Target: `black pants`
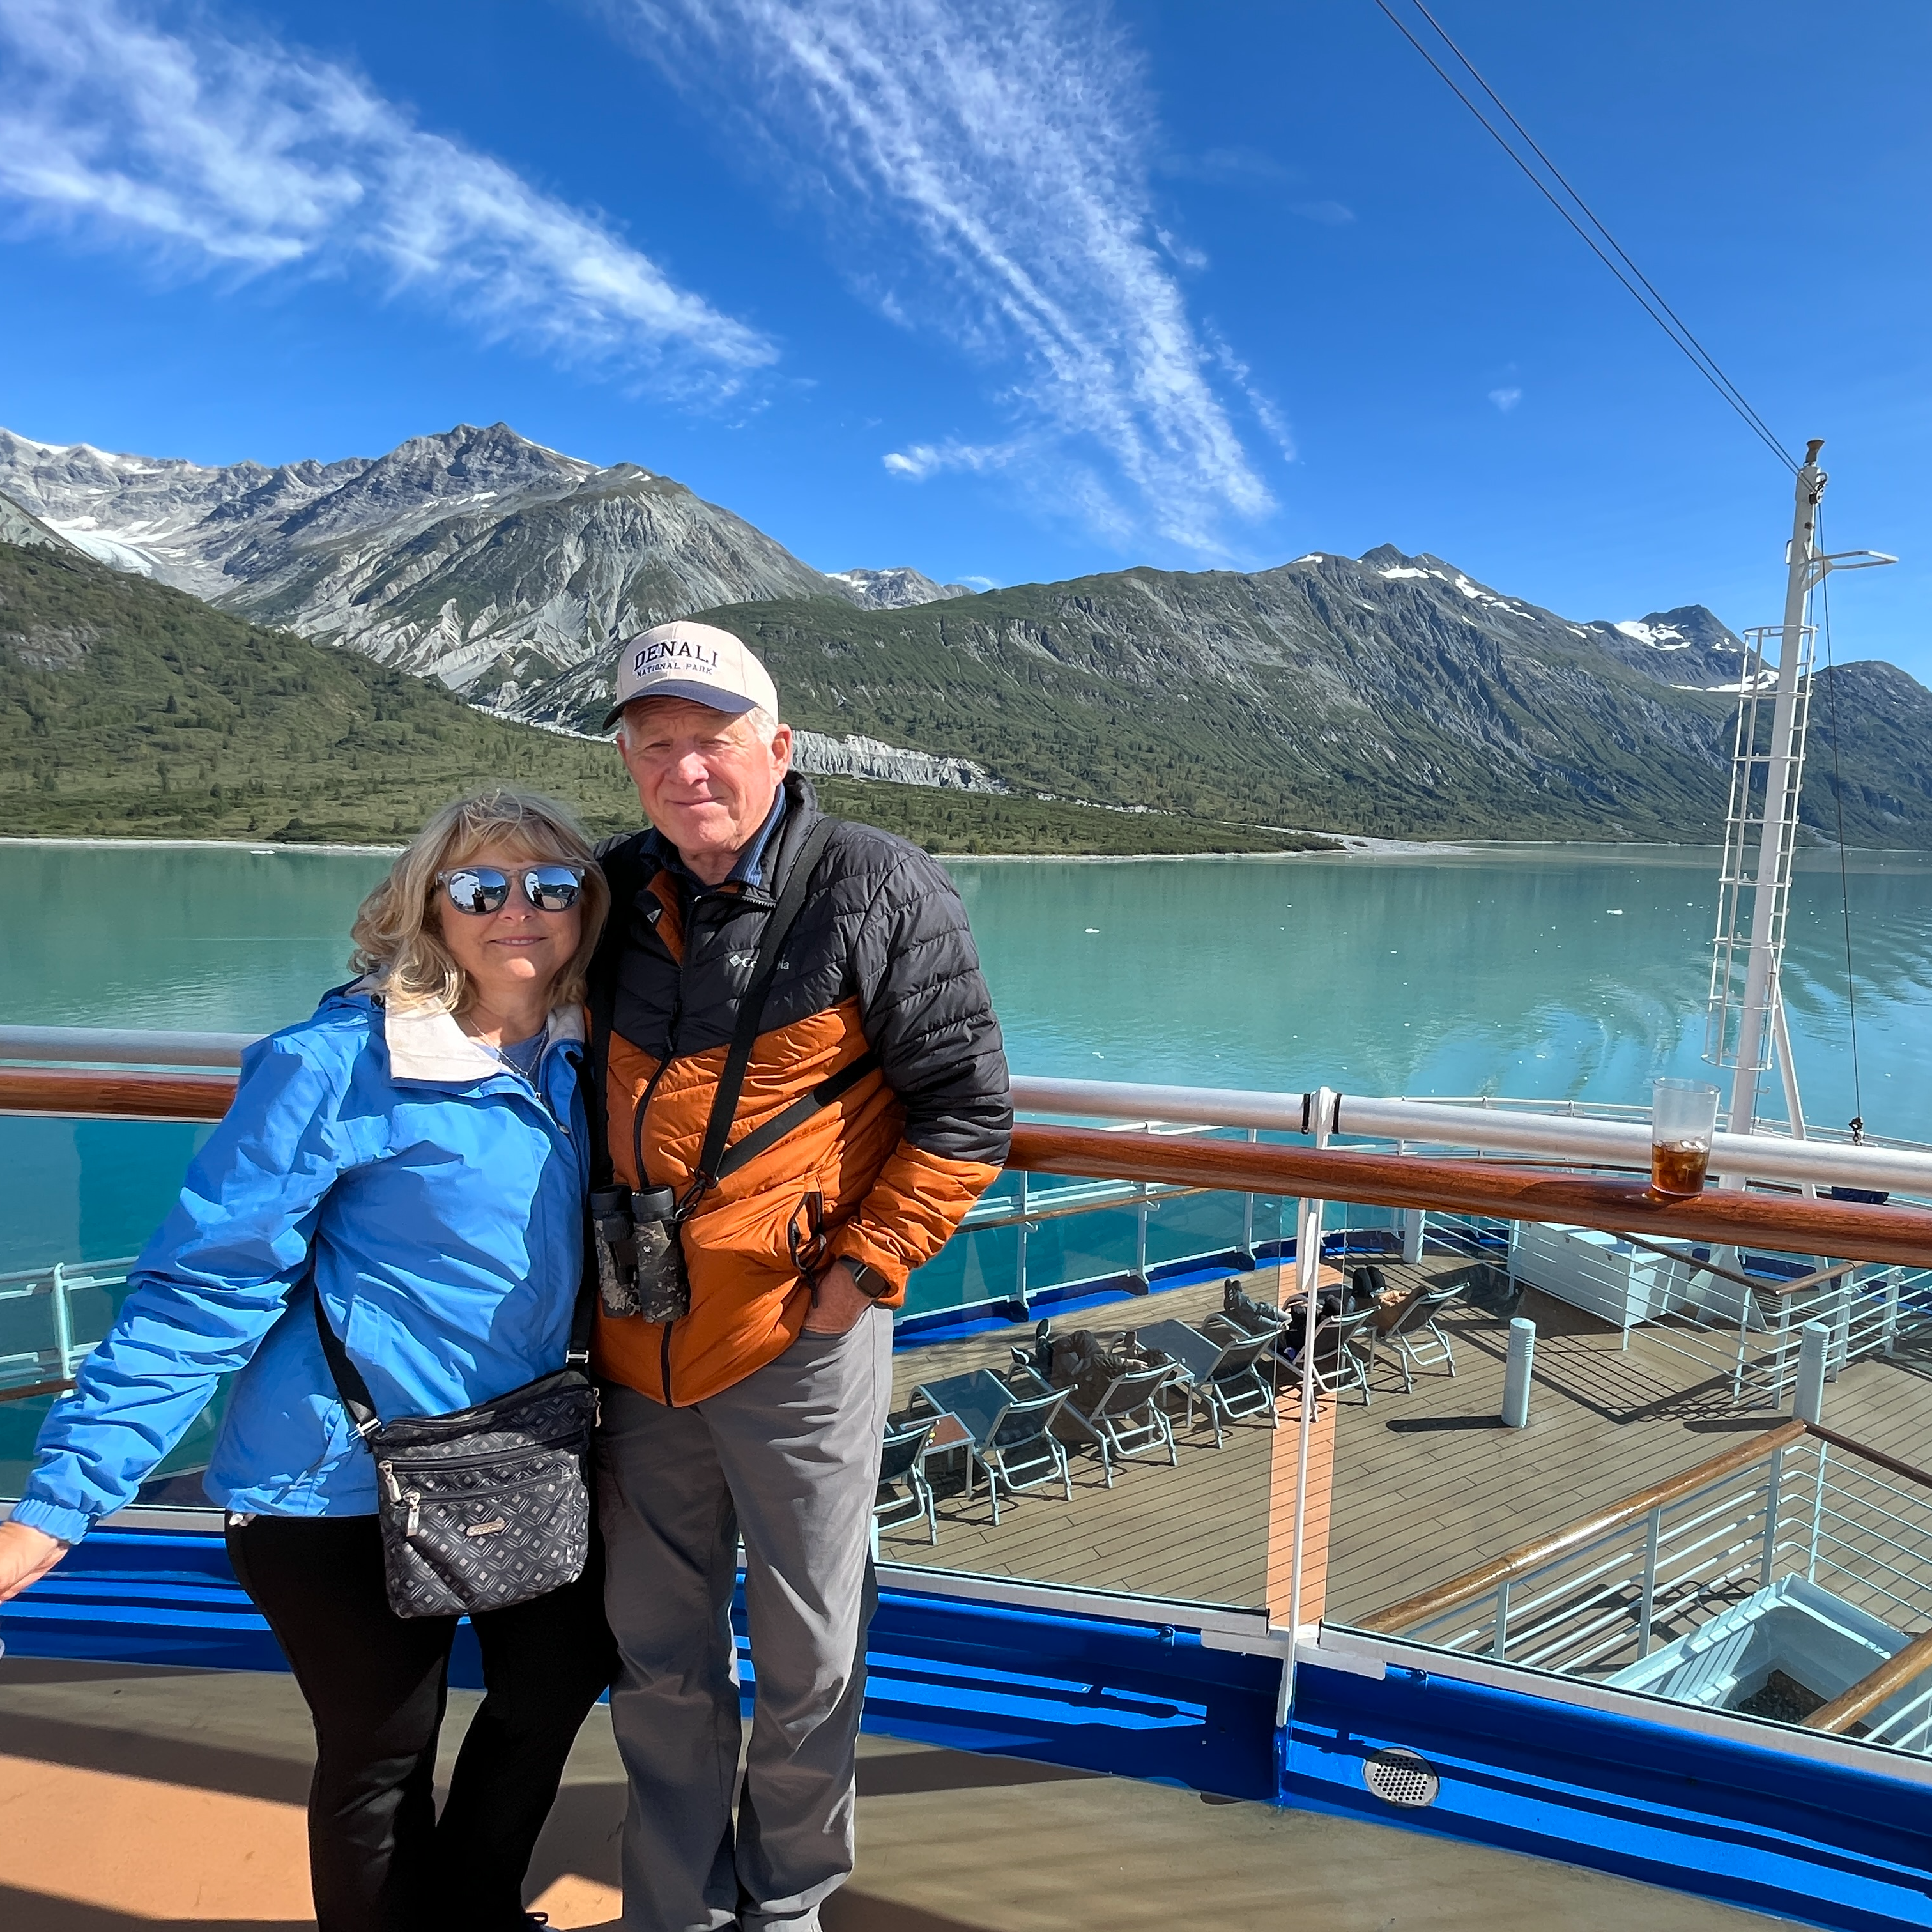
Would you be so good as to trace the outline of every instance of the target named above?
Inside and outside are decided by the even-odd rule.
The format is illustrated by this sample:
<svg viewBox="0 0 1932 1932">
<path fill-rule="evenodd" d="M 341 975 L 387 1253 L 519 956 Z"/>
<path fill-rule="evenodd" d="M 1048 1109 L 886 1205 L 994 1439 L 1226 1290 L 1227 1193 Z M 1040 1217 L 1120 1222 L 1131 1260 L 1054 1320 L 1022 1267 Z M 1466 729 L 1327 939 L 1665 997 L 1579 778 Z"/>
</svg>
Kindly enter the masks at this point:
<svg viewBox="0 0 1932 1932">
<path fill-rule="evenodd" d="M 537 1838 L 554 1802 L 567 1756 L 584 1718 L 615 1673 L 616 1650 L 603 1613 L 601 1549 L 579 1582 L 544 1597 L 474 1618 L 487 1690 L 461 1748 L 440 1821 L 434 1810 L 433 1777 L 455 1618 L 399 1618 L 387 1604 L 376 1517 L 259 1517 L 230 1522 L 226 1544 L 236 1575 L 269 1624 L 312 1712 L 318 1747 L 308 1816 L 317 1932 L 426 1932 L 445 1927 L 484 1932 L 525 1926 L 520 1889 Z"/>
</svg>

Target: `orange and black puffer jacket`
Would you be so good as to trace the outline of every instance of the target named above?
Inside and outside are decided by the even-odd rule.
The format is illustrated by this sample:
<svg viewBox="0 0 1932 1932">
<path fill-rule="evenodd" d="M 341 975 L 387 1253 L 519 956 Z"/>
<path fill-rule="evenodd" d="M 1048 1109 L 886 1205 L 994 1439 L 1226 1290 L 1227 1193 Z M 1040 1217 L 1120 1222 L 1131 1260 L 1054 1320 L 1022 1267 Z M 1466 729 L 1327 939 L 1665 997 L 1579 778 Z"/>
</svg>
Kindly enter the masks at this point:
<svg viewBox="0 0 1932 1932">
<path fill-rule="evenodd" d="M 834 821 L 769 990 L 730 1138 L 732 1145 L 870 1053 L 877 1063 L 801 1124 L 702 1194 L 683 1228 L 691 1311 L 670 1324 L 599 1316 L 596 1360 L 599 1372 L 660 1400 L 681 1406 L 703 1401 L 778 1356 L 796 1336 L 811 1307 L 811 1290 L 794 1259 L 794 1241 L 822 1227 L 819 1266 L 842 1257 L 868 1264 L 891 1280 L 899 1300 L 908 1274 L 936 1255 L 1005 1161 L 1012 1119 L 1005 1053 L 962 902 L 945 870 L 919 848 L 872 826 Z M 620 1182 L 685 1191 L 696 1169 L 710 1110 L 764 924 L 802 844 L 820 818 L 808 783 L 793 774 L 760 884 L 700 887 L 669 869 L 648 832 L 599 848 L 616 892 L 597 964 L 611 1019 L 604 1083 L 610 1163 Z M 661 1063 L 668 1061 L 640 1118 L 638 1105 Z"/>
</svg>

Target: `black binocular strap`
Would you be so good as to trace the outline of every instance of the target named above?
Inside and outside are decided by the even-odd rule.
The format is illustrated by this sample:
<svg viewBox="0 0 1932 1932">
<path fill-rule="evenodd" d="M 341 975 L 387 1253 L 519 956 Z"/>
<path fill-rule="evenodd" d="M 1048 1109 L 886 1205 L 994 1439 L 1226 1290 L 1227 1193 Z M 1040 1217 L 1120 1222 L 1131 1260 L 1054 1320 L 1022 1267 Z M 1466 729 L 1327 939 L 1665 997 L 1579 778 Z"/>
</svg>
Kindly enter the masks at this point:
<svg viewBox="0 0 1932 1932">
<path fill-rule="evenodd" d="M 720 1160 L 716 1179 L 722 1180 L 778 1142 L 819 1112 L 830 1106 L 882 1064 L 877 1049 L 870 1049 L 730 1147 Z"/>
<path fill-rule="evenodd" d="M 761 1154 L 842 1095 L 881 1064 L 876 1050 L 869 1049 L 732 1146 L 726 1147 L 780 955 L 809 890 L 811 875 L 838 821 L 823 817 L 810 830 L 790 863 L 785 882 L 765 922 L 749 982 L 739 1005 L 734 1035 L 714 1096 L 693 1181 L 683 1198 L 686 1204 Z M 594 966 L 591 981 L 592 1088 L 599 1103 L 599 1118 L 592 1127 L 596 1185 L 609 1186 L 613 1180 L 602 1106 L 614 1012 L 616 962 L 615 950 Z M 635 892 L 634 850 L 621 848 L 604 861 L 612 880 L 614 902 L 627 904 Z M 638 1142 L 637 1187 L 648 1186 L 640 1162 L 644 1112 L 671 1058 L 669 1045 L 634 1111 L 633 1131 Z M 620 901 L 616 873 L 620 866 L 631 870 Z"/>
<path fill-rule="evenodd" d="M 782 947 L 803 905 L 812 872 L 837 821 L 823 817 L 811 829 L 794 856 L 786 878 L 761 933 L 752 976 L 739 1005 L 734 1035 L 719 1077 L 696 1171 L 681 1205 L 693 1202 L 723 1176 L 726 1140 L 734 1124 L 745 1076 L 761 1027 L 764 1011 Z"/>
</svg>

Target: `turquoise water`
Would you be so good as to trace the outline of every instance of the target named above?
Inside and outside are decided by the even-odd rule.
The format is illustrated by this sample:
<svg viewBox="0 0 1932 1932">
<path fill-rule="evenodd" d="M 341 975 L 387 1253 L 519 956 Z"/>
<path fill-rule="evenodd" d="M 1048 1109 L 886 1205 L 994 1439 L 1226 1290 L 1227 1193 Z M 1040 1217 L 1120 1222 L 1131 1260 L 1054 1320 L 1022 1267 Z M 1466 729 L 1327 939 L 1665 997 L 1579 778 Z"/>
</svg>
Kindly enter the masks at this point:
<svg viewBox="0 0 1932 1932">
<path fill-rule="evenodd" d="M 972 916 L 1017 1071 L 1296 1090 L 1322 1082 L 1362 1093 L 1512 1094 L 1642 1102 L 1654 1074 L 1697 1070 L 1714 898 L 1714 855 L 1690 848 L 1538 848 L 1445 856 L 1166 862 L 961 862 L 953 867 Z M 306 1015 L 320 992 L 344 979 L 353 909 L 387 862 L 371 854 L 0 844 L 0 1014 L 8 1022 L 264 1030 Z M 166 1126 L 0 1120 L 0 1270 L 131 1252 L 171 1196 L 197 1130 Z M 1868 854 L 1854 859 L 1850 881 L 1864 1115 L 1873 1131 L 1932 1139 L 1932 856 Z M 1807 1111 L 1816 1122 L 1843 1123 L 1854 1106 L 1837 863 L 1808 859 L 1794 890 L 1786 991 Z"/>
</svg>

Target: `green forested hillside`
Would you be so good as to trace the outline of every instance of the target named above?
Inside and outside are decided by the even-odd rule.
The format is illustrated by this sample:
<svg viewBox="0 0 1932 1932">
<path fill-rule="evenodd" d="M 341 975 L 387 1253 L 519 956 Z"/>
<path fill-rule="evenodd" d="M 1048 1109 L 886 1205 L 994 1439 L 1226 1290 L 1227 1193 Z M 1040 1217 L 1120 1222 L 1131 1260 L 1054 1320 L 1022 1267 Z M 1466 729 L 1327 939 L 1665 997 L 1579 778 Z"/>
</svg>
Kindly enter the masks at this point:
<svg viewBox="0 0 1932 1932">
<path fill-rule="evenodd" d="M 1199 816 L 1414 838 L 1715 839 L 1724 821 L 1732 698 L 1674 686 L 1594 632 L 1485 591 L 1438 560 L 1387 551 L 1358 560 L 1323 556 L 1261 573 L 1131 571 L 885 611 L 857 610 L 812 598 L 737 605 L 700 614 L 746 638 L 770 665 L 795 724 L 981 762 L 1018 791 Z M 610 661 L 602 653 L 518 701 L 519 714 L 568 725 L 600 714 L 610 687 Z"/>
<path fill-rule="evenodd" d="M 358 656 L 253 626 L 182 593 L 64 551 L 0 544 L 0 830 L 13 836 L 132 836 L 378 842 L 404 838 L 450 796 L 494 779 L 527 784 L 566 799 L 597 832 L 637 825 L 638 801 L 613 747 L 484 717 L 441 686 Z M 828 806 L 949 851 L 1132 852 L 1283 849 L 1304 842 L 1192 819 L 1111 812 L 1028 799 L 832 781 L 820 786 Z"/>
</svg>

